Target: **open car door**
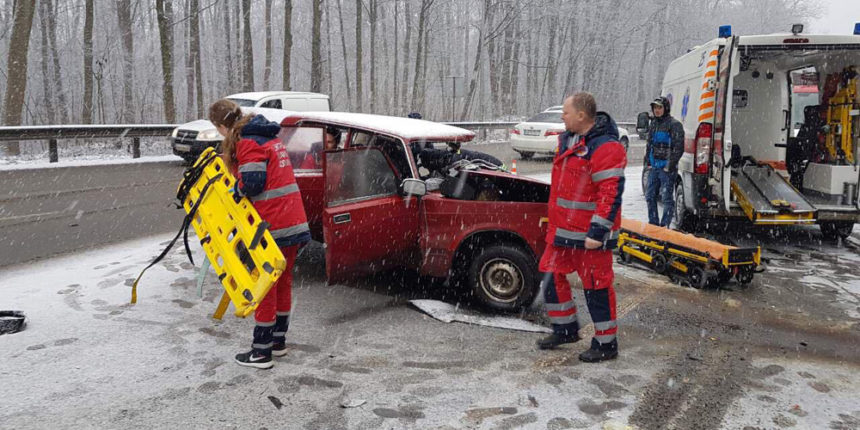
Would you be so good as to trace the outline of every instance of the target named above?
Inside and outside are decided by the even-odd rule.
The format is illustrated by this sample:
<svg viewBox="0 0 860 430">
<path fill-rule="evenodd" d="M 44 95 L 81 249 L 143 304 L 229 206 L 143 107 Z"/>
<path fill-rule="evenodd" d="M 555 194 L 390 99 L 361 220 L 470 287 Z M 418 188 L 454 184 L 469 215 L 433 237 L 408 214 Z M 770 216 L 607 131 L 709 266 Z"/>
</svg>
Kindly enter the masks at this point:
<svg viewBox="0 0 860 430">
<path fill-rule="evenodd" d="M 731 196 L 731 169 L 727 164 L 731 158 L 732 149 L 731 130 L 731 117 L 730 113 L 733 106 L 733 82 L 731 78 L 732 66 L 736 59 L 738 38 L 730 37 L 719 56 L 717 79 L 716 99 L 712 156 L 710 172 L 710 179 L 720 198 L 726 211 L 730 210 Z"/>
<path fill-rule="evenodd" d="M 419 209 L 418 198 L 413 196 L 404 197 L 399 194 L 399 182 L 392 161 L 377 147 L 359 147 L 325 152 L 324 174 L 325 178 L 325 208 L 323 212 L 323 232 L 326 254 L 326 274 L 329 282 L 343 281 L 357 275 L 372 273 L 381 269 L 402 264 L 418 246 L 419 228 Z"/>
</svg>

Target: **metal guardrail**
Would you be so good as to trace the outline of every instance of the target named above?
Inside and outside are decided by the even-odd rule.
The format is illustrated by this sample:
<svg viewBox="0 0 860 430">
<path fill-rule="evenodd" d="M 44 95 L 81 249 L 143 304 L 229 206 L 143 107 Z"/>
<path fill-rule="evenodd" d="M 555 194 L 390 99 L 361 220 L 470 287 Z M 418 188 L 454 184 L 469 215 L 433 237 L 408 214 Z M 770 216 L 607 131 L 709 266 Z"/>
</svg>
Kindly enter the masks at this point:
<svg viewBox="0 0 860 430">
<path fill-rule="evenodd" d="M 121 124 L 119 125 L 68 125 L 20 126 L 14 127 L 4 126 L 0 127 L 0 142 L 44 140 L 48 140 L 49 146 L 49 162 L 58 162 L 58 139 L 128 138 L 132 138 L 132 158 L 140 158 L 140 137 L 166 137 L 180 125 L 168 124 Z M 497 130 L 510 128 L 521 122 L 506 122 L 479 121 L 475 122 L 443 122 L 445 124 L 472 130 Z M 635 126 L 635 122 L 617 122 L 618 125 L 626 127 Z"/>
</svg>

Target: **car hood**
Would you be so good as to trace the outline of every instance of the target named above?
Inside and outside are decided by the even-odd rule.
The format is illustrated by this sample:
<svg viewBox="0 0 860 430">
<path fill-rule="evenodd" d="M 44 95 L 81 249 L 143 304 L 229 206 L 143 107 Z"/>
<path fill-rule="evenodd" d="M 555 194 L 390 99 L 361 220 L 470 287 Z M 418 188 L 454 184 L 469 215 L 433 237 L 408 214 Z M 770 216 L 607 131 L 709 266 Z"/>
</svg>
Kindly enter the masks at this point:
<svg viewBox="0 0 860 430">
<path fill-rule="evenodd" d="M 208 130 L 214 130 L 215 126 L 209 121 L 204 119 L 200 119 L 180 125 L 178 128 L 181 130 L 195 131 L 200 132 Z"/>
</svg>

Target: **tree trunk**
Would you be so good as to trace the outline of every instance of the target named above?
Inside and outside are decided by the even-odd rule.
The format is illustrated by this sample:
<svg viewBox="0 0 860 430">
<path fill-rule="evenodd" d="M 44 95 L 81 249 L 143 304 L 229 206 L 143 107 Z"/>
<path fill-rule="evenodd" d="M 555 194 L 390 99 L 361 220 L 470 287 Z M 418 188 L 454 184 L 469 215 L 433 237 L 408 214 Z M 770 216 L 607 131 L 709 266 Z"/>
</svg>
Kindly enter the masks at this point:
<svg viewBox="0 0 860 430">
<path fill-rule="evenodd" d="M 45 0 L 41 0 L 39 3 L 38 18 L 40 30 L 40 48 L 41 60 L 40 62 L 42 74 L 43 90 L 43 100 L 45 104 L 48 124 L 55 124 L 55 114 L 53 98 L 51 77 L 49 69 L 49 47 L 47 25 L 47 16 L 50 12 L 50 6 Z"/>
<path fill-rule="evenodd" d="M 330 2 L 326 2 L 324 11 L 326 31 L 325 30 L 326 42 L 326 58 L 325 63 L 326 67 L 326 85 L 328 90 L 328 94 L 332 97 L 334 93 L 332 71 L 332 46 L 331 37 L 332 33 L 331 12 Z"/>
<path fill-rule="evenodd" d="M 321 6 L 322 0 L 313 0 L 312 7 L 312 23 L 311 46 L 311 92 L 321 92 L 322 73 L 320 47 L 321 43 Z"/>
<path fill-rule="evenodd" d="M 7 84 L 4 102 L 4 125 L 12 126 L 21 124 L 26 91 L 27 77 L 28 51 L 33 18 L 35 11 L 35 0 L 17 0 L 14 10 L 14 21 L 9 45 L 16 49 L 9 49 L 7 65 Z M 6 154 L 13 156 L 20 155 L 20 149 L 17 142 L 8 142 Z"/>
<path fill-rule="evenodd" d="M 168 11 L 172 15 L 169 4 L 170 0 L 165 4 L 164 0 L 156 0 L 156 7 L 161 49 L 162 70 L 163 78 L 163 100 L 165 121 L 172 124 L 176 122 L 174 91 L 173 85 L 172 32 L 172 22 L 168 22 Z"/>
<path fill-rule="evenodd" d="M 123 48 L 123 100 L 120 115 L 121 121 L 128 123 L 134 122 L 134 117 L 132 113 L 132 109 L 135 105 L 132 92 L 134 79 L 134 55 L 133 34 L 131 10 L 131 0 L 117 0 L 116 7 L 119 29 L 120 29 Z"/>
<path fill-rule="evenodd" d="M 244 58 L 243 67 L 243 90 L 249 92 L 254 91 L 255 87 L 254 80 L 253 53 L 253 48 L 250 17 L 251 13 L 251 0 L 242 0 L 243 28 L 243 54 Z"/>
<path fill-rule="evenodd" d="M 192 5 L 191 10 L 191 42 L 193 46 L 192 52 L 194 52 L 193 59 L 194 79 L 196 94 L 197 118 L 203 118 L 205 109 L 203 95 L 203 84 L 201 58 L 200 25 L 199 14 L 200 10 L 199 5 L 199 0 L 191 0 Z"/>
<path fill-rule="evenodd" d="M 84 89 L 82 105 L 82 124 L 88 124 L 92 123 L 93 107 L 93 40 L 94 0 L 85 0 L 85 21 L 83 33 L 84 59 L 83 64 L 83 68 Z"/>
<path fill-rule="evenodd" d="M 264 13 L 265 39 L 265 53 L 263 90 L 269 90 L 270 79 L 272 63 L 272 37 L 271 14 L 271 6 L 272 0 L 265 0 Z"/>
<path fill-rule="evenodd" d="M 399 109 L 395 108 L 399 99 L 398 76 L 398 69 L 399 63 L 398 59 L 399 49 L 399 30 L 398 21 L 399 23 L 398 15 L 399 11 L 398 5 L 400 0 L 394 0 L 394 13 L 393 17 L 394 21 L 394 44 L 393 75 L 393 82 L 392 86 L 393 92 L 393 109 L 399 112 Z"/>
<path fill-rule="evenodd" d="M 416 61 L 412 92 L 412 111 L 423 110 L 424 104 L 423 93 L 420 91 L 419 84 L 424 85 L 424 59 L 425 55 L 424 51 L 425 47 L 425 28 L 428 10 L 432 5 L 434 0 L 422 0 L 419 16 L 418 39 L 416 49 Z"/>
<path fill-rule="evenodd" d="M 291 78 L 290 69 L 292 45 L 292 33 L 291 29 L 292 9 L 292 0 L 285 0 L 284 13 L 284 37 L 283 70 L 283 79 L 282 86 L 285 91 L 291 91 Z"/>
<path fill-rule="evenodd" d="M 195 48 L 192 42 L 192 31 L 190 19 L 184 27 L 184 52 L 190 53 L 184 57 L 184 62 L 186 81 L 186 94 L 185 99 L 186 103 L 185 118 L 190 121 L 195 115 L 195 85 L 194 58 L 199 57 L 199 53 L 195 52 Z M 186 4 L 187 8 L 185 12 L 188 18 L 194 13 L 192 9 L 194 0 L 189 0 Z"/>
<path fill-rule="evenodd" d="M 362 86 L 362 26 L 363 28 L 362 11 L 363 5 L 361 0 L 356 0 L 356 25 L 355 29 L 356 35 L 356 108 L 358 112 L 363 112 Z"/>
<path fill-rule="evenodd" d="M 343 18 L 341 0 L 335 0 L 337 6 L 339 22 L 339 26 L 341 41 L 343 56 L 343 66 L 347 96 L 347 110 L 351 111 L 353 106 L 352 99 L 352 89 L 349 74 L 349 69 L 347 51 L 345 43 L 344 21 Z"/>
<path fill-rule="evenodd" d="M 56 14 L 55 5 L 57 4 L 52 5 L 51 0 L 44 0 L 46 5 L 48 21 L 47 25 L 48 35 L 53 63 L 53 81 L 55 85 L 55 92 L 57 95 L 57 106 L 60 121 L 64 124 L 68 122 L 67 106 L 64 88 L 61 74 L 60 57 L 57 49 L 56 36 Z"/>
<path fill-rule="evenodd" d="M 474 95 L 477 89 L 478 82 L 477 81 L 479 74 L 481 63 L 481 56 L 486 35 L 489 29 L 489 24 L 493 17 L 493 9 L 490 0 L 484 0 L 483 20 L 482 21 L 481 31 L 478 38 L 477 50 L 469 86 L 469 91 L 465 98 L 459 121 L 465 121 L 472 104 Z"/>
<path fill-rule="evenodd" d="M 405 5 L 404 24 L 406 33 L 404 39 L 403 72 L 401 83 L 401 113 L 404 113 L 408 106 L 408 89 L 409 67 L 410 49 L 412 29 L 411 24 L 410 0 L 404 0 Z"/>
<path fill-rule="evenodd" d="M 370 109 L 371 113 L 377 113 L 377 108 L 376 104 L 377 100 L 376 85 L 376 46 L 377 42 L 376 38 L 377 22 L 377 0 L 369 0 L 370 18 L 370 101 Z"/>
<path fill-rule="evenodd" d="M 222 10 L 224 19 L 223 23 L 223 27 L 226 40 L 226 45 L 223 50 L 225 57 L 226 73 L 227 81 L 224 87 L 224 91 L 232 92 L 232 86 L 236 81 L 234 74 L 233 55 L 233 48 L 234 44 L 232 36 L 233 32 L 229 30 L 231 26 L 230 7 L 224 7 Z"/>
</svg>

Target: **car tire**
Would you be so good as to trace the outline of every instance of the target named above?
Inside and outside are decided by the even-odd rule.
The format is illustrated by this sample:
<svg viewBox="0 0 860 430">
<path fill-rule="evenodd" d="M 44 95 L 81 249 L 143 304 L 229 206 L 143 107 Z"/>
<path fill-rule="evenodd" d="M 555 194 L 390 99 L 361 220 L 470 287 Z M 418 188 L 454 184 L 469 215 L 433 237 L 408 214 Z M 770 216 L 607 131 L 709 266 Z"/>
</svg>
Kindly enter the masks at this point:
<svg viewBox="0 0 860 430">
<path fill-rule="evenodd" d="M 826 221 L 824 222 L 820 222 L 819 226 L 823 235 L 826 240 L 831 240 L 844 239 L 851 235 L 853 230 L 854 222 L 850 221 Z"/>
<path fill-rule="evenodd" d="M 479 251 L 470 264 L 468 274 L 469 286 L 472 296 L 480 306 L 496 311 L 509 312 L 518 311 L 532 302 L 538 289 L 538 274 L 536 261 L 530 254 L 517 246 L 508 244 L 487 246 Z"/>
<path fill-rule="evenodd" d="M 620 138 L 620 142 L 623 146 L 625 150 L 625 152 L 628 151 L 629 145 L 629 138 L 625 136 Z"/>
<path fill-rule="evenodd" d="M 651 168 L 652 167 L 645 165 L 647 166 L 643 166 L 641 179 L 641 183 L 643 196 L 647 196 L 647 192 L 648 178 L 650 174 Z M 659 202 L 659 191 L 658 193 L 657 199 Z"/>
<path fill-rule="evenodd" d="M 534 152 L 521 151 L 517 151 L 522 159 L 525 160 L 531 159 L 535 154 Z"/>
<path fill-rule="evenodd" d="M 683 184 L 680 180 L 676 180 L 674 197 L 675 201 L 675 212 L 674 217 L 677 230 L 690 233 L 696 232 L 695 231 L 697 221 L 694 214 L 692 214 L 686 206 L 685 201 L 685 195 L 683 189 Z"/>
</svg>

